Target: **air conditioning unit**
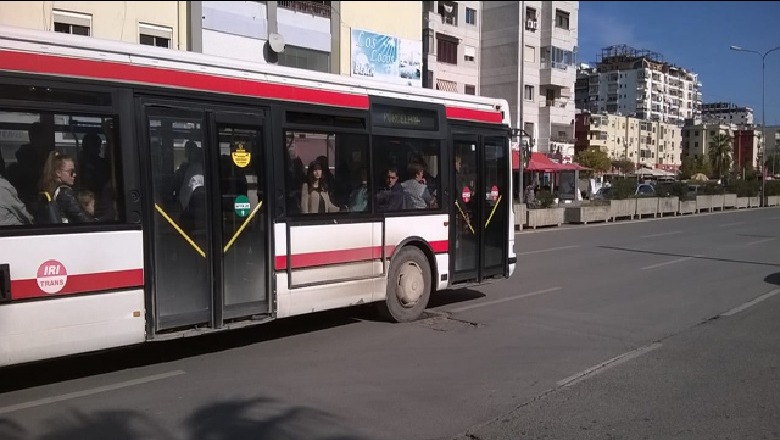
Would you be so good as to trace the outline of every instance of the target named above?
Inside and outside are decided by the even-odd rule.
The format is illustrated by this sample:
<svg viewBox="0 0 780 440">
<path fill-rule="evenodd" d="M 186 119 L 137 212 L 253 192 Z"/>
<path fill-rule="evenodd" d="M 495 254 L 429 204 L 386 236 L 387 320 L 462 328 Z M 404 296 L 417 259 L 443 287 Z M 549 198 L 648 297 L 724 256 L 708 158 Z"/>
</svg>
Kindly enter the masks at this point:
<svg viewBox="0 0 780 440">
<path fill-rule="evenodd" d="M 537 26 L 537 21 L 533 20 L 527 20 L 526 25 L 526 29 L 531 30 L 536 30 Z"/>
</svg>

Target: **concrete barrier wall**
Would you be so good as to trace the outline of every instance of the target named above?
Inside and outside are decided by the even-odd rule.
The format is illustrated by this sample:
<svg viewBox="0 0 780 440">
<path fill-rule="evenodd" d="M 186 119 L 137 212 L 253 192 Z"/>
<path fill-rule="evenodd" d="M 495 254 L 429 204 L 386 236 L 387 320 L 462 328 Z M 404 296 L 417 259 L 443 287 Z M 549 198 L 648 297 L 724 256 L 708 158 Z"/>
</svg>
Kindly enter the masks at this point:
<svg viewBox="0 0 780 440">
<path fill-rule="evenodd" d="M 540 226 L 560 226 L 564 220 L 564 208 L 544 208 L 542 209 L 527 209 L 526 214 L 526 226 L 534 229 Z"/>
<path fill-rule="evenodd" d="M 584 224 L 603 221 L 608 221 L 612 218 L 611 205 L 604 205 L 600 206 L 591 206 L 569 207 L 565 207 L 564 219 L 566 223 L 584 223 Z"/>
</svg>

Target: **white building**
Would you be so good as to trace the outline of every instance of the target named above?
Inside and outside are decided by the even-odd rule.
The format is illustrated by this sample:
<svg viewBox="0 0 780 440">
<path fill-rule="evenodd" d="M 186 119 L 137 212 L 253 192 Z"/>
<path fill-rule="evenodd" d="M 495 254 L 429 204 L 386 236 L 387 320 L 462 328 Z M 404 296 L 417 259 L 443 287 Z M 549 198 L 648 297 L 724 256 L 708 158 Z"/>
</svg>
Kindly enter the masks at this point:
<svg viewBox="0 0 780 440">
<path fill-rule="evenodd" d="M 480 93 L 479 77 L 480 31 L 482 18 L 481 1 L 424 1 L 423 9 L 423 87 L 474 95 Z"/>
<path fill-rule="evenodd" d="M 733 103 L 724 102 L 703 103 L 702 110 L 702 121 L 712 123 L 735 124 L 747 127 L 753 125 L 754 121 L 752 108 L 746 107 L 740 107 Z"/>
<path fill-rule="evenodd" d="M 509 101 L 512 114 L 513 127 L 522 128 L 529 137 L 534 151 L 545 152 L 566 162 L 571 161 L 574 155 L 574 125 L 575 109 L 573 92 L 576 72 L 575 65 L 578 40 L 578 19 L 579 1 L 492 1 L 483 3 L 483 23 L 491 23 L 482 27 L 481 88 L 481 95 L 504 98 Z"/>
<path fill-rule="evenodd" d="M 644 50 L 638 50 L 626 45 L 604 47 L 595 68 L 587 67 L 579 69 L 577 78 L 576 97 L 578 108 L 594 113 L 604 112 L 631 116 L 641 119 L 670 123 L 682 126 L 686 119 L 695 119 L 701 117 L 701 84 L 698 79 L 698 75 L 688 70 L 663 61 L 661 54 Z"/>
</svg>

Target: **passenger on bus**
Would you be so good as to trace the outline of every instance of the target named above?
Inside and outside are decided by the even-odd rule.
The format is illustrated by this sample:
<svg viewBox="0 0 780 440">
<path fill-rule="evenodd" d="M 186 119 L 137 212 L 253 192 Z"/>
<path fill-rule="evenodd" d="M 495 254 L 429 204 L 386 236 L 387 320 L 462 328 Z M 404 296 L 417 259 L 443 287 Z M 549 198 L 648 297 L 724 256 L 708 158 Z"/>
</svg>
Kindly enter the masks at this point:
<svg viewBox="0 0 780 440">
<path fill-rule="evenodd" d="M 322 166 L 320 162 L 316 160 L 311 162 L 308 168 L 306 182 L 302 185 L 301 192 L 301 209 L 303 213 L 313 213 L 338 212 L 339 208 L 332 201 L 331 189 L 324 175 Z"/>
<path fill-rule="evenodd" d="M 19 199 L 18 194 L 14 186 L 0 174 L 0 226 L 31 224 L 33 219 L 22 201 Z"/>
<path fill-rule="evenodd" d="M 47 193 L 56 206 L 63 223 L 86 223 L 93 222 L 94 218 L 89 215 L 81 206 L 73 189 L 76 175 L 74 160 L 69 156 L 52 151 L 45 163 L 40 186 L 41 191 Z"/>
<path fill-rule="evenodd" d="M 294 141 L 294 137 L 289 136 L 287 140 L 287 167 L 285 175 L 286 179 L 287 203 L 287 208 L 288 214 L 295 214 L 300 212 L 301 208 L 299 204 L 301 199 L 300 189 L 306 178 L 306 172 L 304 168 L 303 162 L 297 152 L 297 148 Z"/>
<path fill-rule="evenodd" d="M 398 182 L 398 175 L 397 168 L 392 167 L 387 170 L 385 177 L 385 186 L 380 189 L 377 195 L 377 211 L 397 211 L 403 209 L 404 194 L 402 186 Z"/>
<path fill-rule="evenodd" d="M 28 129 L 28 135 L 29 143 L 20 146 L 15 153 L 16 157 L 16 163 L 11 165 L 8 171 L 7 178 L 15 187 L 21 200 L 27 204 L 31 204 L 35 202 L 38 190 L 41 173 L 49 152 L 53 150 L 53 145 L 47 141 L 47 137 L 45 128 L 41 122 L 35 122 L 30 125 Z"/>
<path fill-rule="evenodd" d="M 92 191 L 86 190 L 81 190 L 78 194 L 78 199 L 81 206 L 87 214 L 95 218 L 95 195 Z"/>
<path fill-rule="evenodd" d="M 194 140 L 188 140 L 185 144 L 185 160 L 177 169 L 174 174 L 173 184 L 174 196 L 179 202 L 182 211 L 187 209 L 190 203 L 190 198 L 193 192 L 196 188 L 205 184 L 204 173 L 202 161 L 202 150 Z"/>
<path fill-rule="evenodd" d="M 101 150 L 103 142 L 100 136 L 95 133 L 89 133 L 83 136 L 82 145 L 82 151 L 79 155 L 78 162 L 78 187 L 85 190 L 91 191 L 96 197 L 96 207 L 94 211 L 99 218 L 113 219 L 114 215 L 113 208 L 113 204 L 114 200 L 112 188 L 105 188 L 109 186 L 110 174 L 110 166 L 107 160 L 101 157 Z"/>
<path fill-rule="evenodd" d="M 425 209 L 431 207 L 434 203 L 435 199 L 429 191 L 424 178 L 424 168 L 418 163 L 413 162 L 408 165 L 408 172 L 409 178 L 401 184 L 404 194 L 404 205 L 405 209 Z"/>
</svg>

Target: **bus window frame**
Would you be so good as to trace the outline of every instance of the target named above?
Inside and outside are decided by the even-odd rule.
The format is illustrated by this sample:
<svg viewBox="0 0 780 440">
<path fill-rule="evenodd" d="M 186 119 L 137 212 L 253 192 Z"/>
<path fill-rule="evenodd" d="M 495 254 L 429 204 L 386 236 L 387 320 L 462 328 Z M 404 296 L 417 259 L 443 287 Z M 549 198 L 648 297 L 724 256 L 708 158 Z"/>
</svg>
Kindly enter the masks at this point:
<svg viewBox="0 0 780 440">
<path fill-rule="evenodd" d="M 81 80 L 58 80 L 43 76 L 13 74 L 0 80 L 3 84 L 44 87 L 68 90 L 105 93 L 111 93 L 111 106 L 95 106 L 57 101 L 26 101 L 0 98 L 0 111 L 21 111 L 38 113 L 67 114 L 74 114 L 115 118 L 114 135 L 119 145 L 116 156 L 120 161 L 119 167 L 112 171 L 120 173 L 121 191 L 117 191 L 117 196 L 122 198 L 118 211 L 122 213 L 123 221 L 108 223 L 97 222 L 93 223 L 59 225 L 39 224 L 5 226 L 0 229 L 0 237 L 19 236 L 36 236 L 111 232 L 144 229 L 140 215 L 137 221 L 132 221 L 135 203 L 130 202 L 133 198 L 132 193 L 138 186 L 138 167 L 132 168 L 138 161 L 133 159 L 133 154 L 137 154 L 137 149 L 125 148 L 127 140 L 123 134 L 122 127 L 133 123 L 134 115 L 123 110 L 121 104 L 125 99 L 129 89 L 107 85 L 97 84 L 93 81 Z"/>
</svg>

